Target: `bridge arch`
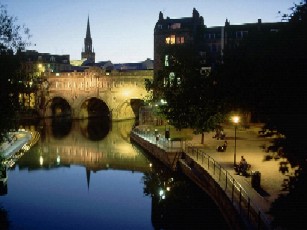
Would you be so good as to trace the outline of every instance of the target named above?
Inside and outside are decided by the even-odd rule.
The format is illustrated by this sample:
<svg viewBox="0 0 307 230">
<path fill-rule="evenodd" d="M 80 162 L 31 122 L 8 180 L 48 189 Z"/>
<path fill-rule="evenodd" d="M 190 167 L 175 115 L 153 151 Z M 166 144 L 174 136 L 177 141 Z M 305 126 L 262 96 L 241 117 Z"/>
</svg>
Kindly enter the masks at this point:
<svg viewBox="0 0 307 230">
<path fill-rule="evenodd" d="M 44 116 L 47 117 L 71 117 L 72 115 L 72 108 L 70 104 L 66 98 L 59 96 L 57 96 L 52 98 L 46 102 L 45 107 Z"/>
<path fill-rule="evenodd" d="M 81 119 L 100 116 L 107 116 L 113 120 L 123 120 L 138 117 L 139 102 L 143 99 L 148 97 L 150 93 L 146 89 L 144 83 L 144 79 L 152 79 L 153 75 L 153 70 L 125 71 L 114 71 L 110 72 L 100 71 L 97 72 L 97 69 L 90 68 L 82 72 L 78 72 L 48 73 L 46 80 L 49 84 L 45 87 L 41 87 L 37 94 L 41 102 L 39 106 L 39 112 L 41 117 L 52 117 L 56 115 L 65 114 L 69 115 L 74 119 Z M 53 101 L 57 97 L 63 98 L 67 103 L 58 99 Z M 43 102 L 48 101 L 48 103 Z"/>
<path fill-rule="evenodd" d="M 110 110 L 108 106 L 105 101 L 97 97 L 90 97 L 88 98 L 87 98 L 81 103 L 78 116 L 80 118 L 92 118 L 96 117 L 111 118 L 110 114 Z"/>
</svg>

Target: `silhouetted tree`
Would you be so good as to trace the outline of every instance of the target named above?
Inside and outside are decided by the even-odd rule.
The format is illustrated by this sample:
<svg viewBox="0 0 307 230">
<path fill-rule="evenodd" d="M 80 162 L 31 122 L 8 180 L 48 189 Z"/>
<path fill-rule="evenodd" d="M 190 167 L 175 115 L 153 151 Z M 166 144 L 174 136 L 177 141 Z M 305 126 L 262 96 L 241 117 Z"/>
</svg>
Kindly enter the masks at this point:
<svg viewBox="0 0 307 230">
<path fill-rule="evenodd" d="M 200 54 L 198 46 L 192 45 L 173 45 L 165 48 L 164 53 L 169 55 L 168 64 L 162 68 L 154 79 L 153 86 L 155 99 L 158 100 L 162 99 L 164 103 L 160 104 L 159 109 L 171 123 L 178 129 L 187 128 L 192 128 L 197 132 L 203 133 L 214 129 L 216 125 L 223 121 L 223 107 L 217 96 L 215 94 L 215 87 L 214 82 L 210 75 L 210 71 L 206 72 L 201 72 L 203 64 L 201 62 L 205 57 Z M 160 55 L 163 57 L 166 55 Z"/>
<path fill-rule="evenodd" d="M 307 220 L 306 216 L 307 210 L 306 189 L 307 151 L 305 141 L 305 135 L 307 128 L 307 113 L 304 108 L 307 103 L 307 82 L 306 78 L 307 74 L 307 19 L 307 6 L 306 1 L 298 5 L 294 5 L 292 14 L 283 16 L 286 21 L 278 32 L 265 32 L 261 30 L 256 30 L 249 34 L 247 38 L 235 49 L 226 49 L 223 63 L 214 74 L 217 84 L 217 89 L 219 93 L 229 107 L 240 108 L 251 111 L 255 119 L 263 121 L 270 127 L 276 129 L 281 133 L 285 135 L 284 146 L 284 153 L 292 166 L 297 166 L 296 174 L 290 178 L 288 186 L 289 195 L 283 196 L 274 203 L 271 211 L 275 217 L 275 224 L 283 226 L 290 229 L 301 229 L 307 225 Z"/>
<path fill-rule="evenodd" d="M 1 86 L 0 95 L 0 106 L 1 110 L 0 117 L 0 143 L 7 131 L 13 127 L 14 120 L 15 116 L 15 112 L 18 107 L 18 88 L 19 83 L 23 76 L 20 71 L 20 60 L 19 55 L 16 55 L 19 51 L 24 50 L 27 45 L 28 45 L 27 40 L 29 37 L 29 30 L 23 26 L 17 25 L 16 23 L 17 19 L 14 17 L 8 15 L 7 11 L 5 6 L 0 4 L 0 88 Z"/>
</svg>

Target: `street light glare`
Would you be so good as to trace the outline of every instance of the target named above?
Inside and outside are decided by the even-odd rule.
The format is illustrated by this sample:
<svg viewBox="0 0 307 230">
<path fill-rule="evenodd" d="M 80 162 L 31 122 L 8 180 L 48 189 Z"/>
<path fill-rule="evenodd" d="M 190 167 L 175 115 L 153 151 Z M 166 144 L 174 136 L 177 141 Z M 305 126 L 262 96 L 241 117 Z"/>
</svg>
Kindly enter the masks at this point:
<svg viewBox="0 0 307 230">
<path fill-rule="evenodd" d="M 240 119 L 240 117 L 238 116 L 233 116 L 233 118 L 232 119 L 235 124 L 239 123 Z"/>
</svg>

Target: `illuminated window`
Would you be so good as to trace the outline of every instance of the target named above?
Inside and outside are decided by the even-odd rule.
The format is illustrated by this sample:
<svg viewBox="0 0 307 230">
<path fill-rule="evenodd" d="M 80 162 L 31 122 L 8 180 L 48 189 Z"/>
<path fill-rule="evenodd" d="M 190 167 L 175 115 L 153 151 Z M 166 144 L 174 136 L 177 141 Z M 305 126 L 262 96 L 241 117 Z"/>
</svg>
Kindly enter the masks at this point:
<svg viewBox="0 0 307 230">
<path fill-rule="evenodd" d="M 181 83 L 181 78 L 179 77 L 177 77 L 177 85 L 180 85 Z"/>
<path fill-rule="evenodd" d="M 184 37 L 176 37 L 176 44 L 183 44 L 184 42 Z"/>
<path fill-rule="evenodd" d="M 166 44 L 175 44 L 175 35 L 171 35 L 168 37 L 166 37 Z"/>
<path fill-rule="evenodd" d="M 169 82 L 170 86 L 173 86 L 173 84 L 175 77 L 175 73 L 174 72 L 170 72 L 169 77 Z"/>
<path fill-rule="evenodd" d="M 170 28 L 173 29 L 180 29 L 181 27 L 181 23 L 175 23 L 171 25 Z"/>
<path fill-rule="evenodd" d="M 169 55 L 165 55 L 165 66 L 169 66 Z"/>
</svg>

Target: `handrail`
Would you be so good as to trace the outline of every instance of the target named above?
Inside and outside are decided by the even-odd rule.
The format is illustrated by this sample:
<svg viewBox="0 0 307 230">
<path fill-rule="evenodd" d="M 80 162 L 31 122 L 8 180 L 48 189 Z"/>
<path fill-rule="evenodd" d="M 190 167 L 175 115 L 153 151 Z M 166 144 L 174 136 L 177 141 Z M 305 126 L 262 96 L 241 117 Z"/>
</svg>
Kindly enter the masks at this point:
<svg viewBox="0 0 307 230">
<path fill-rule="evenodd" d="M 264 228 L 265 229 L 270 229 L 270 222 L 267 217 L 263 212 L 252 200 L 253 200 L 248 194 L 248 193 L 240 183 L 224 168 L 210 156 L 200 149 L 192 145 L 187 143 L 183 146 L 178 147 L 174 147 L 170 144 L 168 139 L 161 138 L 157 141 L 155 134 L 151 131 L 147 130 L 143 130 L 134 129 L 132 132 L 142 138 L 150 142 L 155 144 L 162 149 L 166 149 L 169 151 L 180 148 L 183 152 L 187 154 L 201 167 L 209 173 L 212 177 L 220 186 L 225 192 L 240 215 L 250 221 L 257 225 L 258 229 Z"/>
<path fill-rule="evenodd" d="M 263 212 L 252 200 L 248 193 L 243 187 L 232 175 L 210 156 L 200 149 L 190 144 L 186 144 L 184 152 L 190 156 L 194 160 L 205 170 L 210 173 L 213 178 L 221 187 L 225 192 L 230 199 L 234 206 L 238 209 L 239 213 L 245 217 L 250 221 L 255 222 L 259 230 L 262 225 L 263 228 L 270 229 L 270 222 L 267 217 Z M 216 174 L 216 170 L 220 170 L 217 176 Z"/>
</svg>

